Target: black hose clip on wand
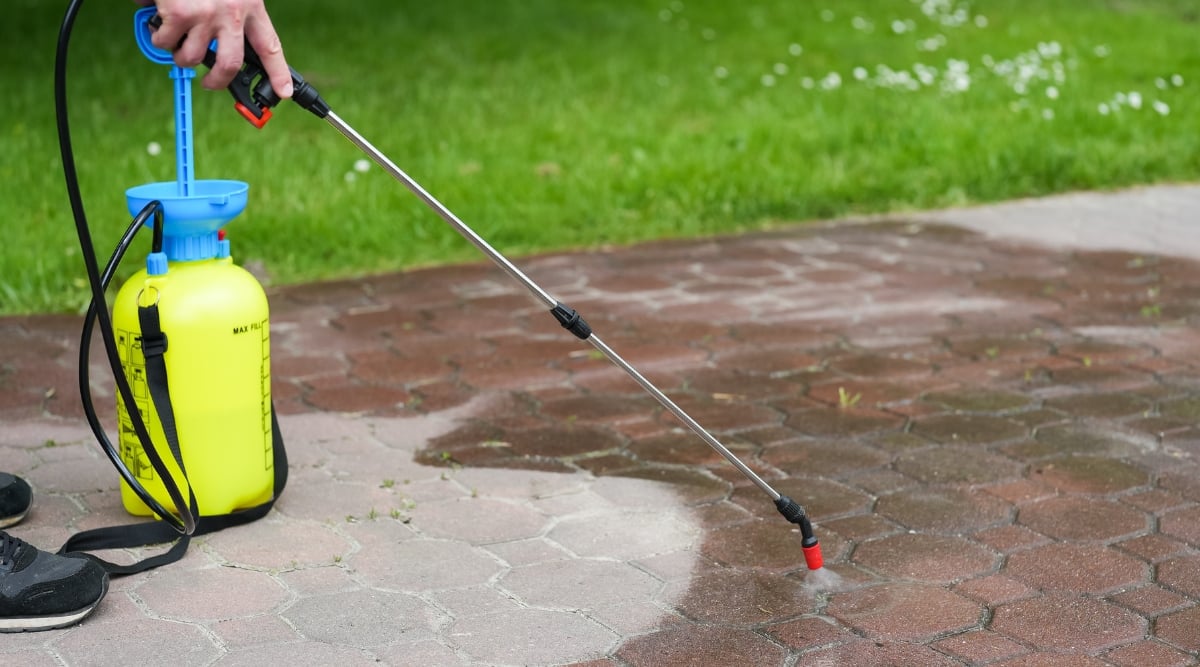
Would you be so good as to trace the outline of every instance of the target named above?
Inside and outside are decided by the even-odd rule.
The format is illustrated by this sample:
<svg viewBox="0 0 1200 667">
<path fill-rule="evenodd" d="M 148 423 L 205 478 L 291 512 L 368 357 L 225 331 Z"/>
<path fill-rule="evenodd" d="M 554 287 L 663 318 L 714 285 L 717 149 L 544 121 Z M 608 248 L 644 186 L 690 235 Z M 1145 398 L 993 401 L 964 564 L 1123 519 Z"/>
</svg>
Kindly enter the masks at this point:
<svg viewBox="0 0 1200 667">
<path fill-rule="evenodd" d="M 640 386 L 747 477 L 773 500 L 779 512 L 790 522 L 798 525 L 802 536 L 802 547 L 807 567 L 815 571 L 823 566 L 823 558 L 810 521 L 801 505 L 787 496 L 780 494 L 646 378 L 595 335 L 584 319 L 573 309 L 553 298 L 356 131 L 333 112 L 317 91 L 295 69 L 291 69 L 294 88 L 292 100 L 300 106 L 326 121 L 360 149 L 377 164 L 412 192 L 456 231 L 524 287 L 549 310 L 562 326 L 578 338 L 591 344 L 609 360 L 630 375 Z M 245 62 L 228 87 L 238 112 L 260 130 L 271 118 L 271 109 L 281 101 L 271 86 L 260 58 L 247 41 L 244 48 Z M 203 60 L 211 69 L 217 55 L 210 49 Z M 150 20 L 151 27 L 157 27 L 156 16 Z"/>
</svg>

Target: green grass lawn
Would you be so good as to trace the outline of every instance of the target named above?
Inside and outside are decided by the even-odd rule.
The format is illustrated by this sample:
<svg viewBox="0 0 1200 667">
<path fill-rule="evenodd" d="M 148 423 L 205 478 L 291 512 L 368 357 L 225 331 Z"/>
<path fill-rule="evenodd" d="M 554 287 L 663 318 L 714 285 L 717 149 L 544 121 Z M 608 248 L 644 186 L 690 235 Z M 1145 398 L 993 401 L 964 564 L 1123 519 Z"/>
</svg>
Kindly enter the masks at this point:
<svg viewBox="0 0 1200 667">
<path fill-rule="evenodd" d="M 749 4 L 708 0 L 556 0 L 424 2 L 273 0 L 273 16 L 291 63 L 317 85 L 334 110 L 506 255 L 626 243 L 644 239 L 724 233 L 847 214 L 940 207 L 1065 191 L 1200 179 L 1200 8 L 1194 0 L 762 0 Z M 361 275 L 420 265 L 479 259 L 478 253 L 380 169 L 357 164 L 363 156 L 324 122 L 289 104 L 260 132 L 234 114 L 228 94 L 195 88 L 196 177 L 240 179 L 251 183 L 250 206 L 229 228 L 236 260 L 261 266 L 274 284 Z M 63 184 L 53 120 L 52 73 L 55 38 L 66 1 L 9 0 L 0 59 L 0 202 L 6 214 L 0 257 L 0 313 L 78 311 L 88 294 Z M 128 222 L 123 193 L 130 186 L 174 179 L 171 80 L 138 52 L 131 33 L 133 2 L 93 0 L 85 5 L 72 42 L 70 84 L 75 148 L 93 232 L 105 257 Z M 131 252 L 122 276 L 138 269 L 145 245 Z"/>
</svg>

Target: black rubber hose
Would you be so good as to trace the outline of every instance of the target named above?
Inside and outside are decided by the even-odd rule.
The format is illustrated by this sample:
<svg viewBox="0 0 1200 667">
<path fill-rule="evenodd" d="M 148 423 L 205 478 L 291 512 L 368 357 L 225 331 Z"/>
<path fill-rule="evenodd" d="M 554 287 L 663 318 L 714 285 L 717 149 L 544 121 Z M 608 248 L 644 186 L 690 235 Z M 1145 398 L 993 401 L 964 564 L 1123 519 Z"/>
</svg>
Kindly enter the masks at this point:
<svg viewBox="0 0 1200 667">
<path fill-rule="evenodd" d="M 126 406 L 135 406 L 136 403 L 120 363 L 111 321 L 106 305 L 103 286 L 94 248 L 85 214 L 75 163 L 70 135 L 66 83 L 68 48 L 72 29 L 84 0 L 71 0 L 64 16 L 57 41 L 54 84 L 57 128 L 65 181 L 92 295 L 93 306 L 117 390 Z M 137 409 L 127 410 L 133 428 L 144 447 L 152 466 L 163 480 L 165 488 L 178 513 L 178 518 L 165 508 L 131 476 L 123 465 L 118 466 L 118 470 L 138 495 L 157 516 L 181 533 L 190 534 L 195 530 L 196 519 L 161 458 L 156 452 L 147 428 Z"/>
</svg>

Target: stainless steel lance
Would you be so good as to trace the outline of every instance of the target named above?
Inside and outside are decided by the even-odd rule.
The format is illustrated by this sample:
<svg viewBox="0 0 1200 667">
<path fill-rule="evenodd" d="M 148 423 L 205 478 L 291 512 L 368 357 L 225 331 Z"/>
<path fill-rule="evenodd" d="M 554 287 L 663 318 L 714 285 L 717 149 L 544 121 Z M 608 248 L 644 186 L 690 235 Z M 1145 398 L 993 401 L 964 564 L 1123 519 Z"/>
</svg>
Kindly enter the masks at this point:
<svg viewBox="0 0 1200 667">
<path fill-rule="evenodd" d="M 798 525 L 802 535 L 802 548 L 808 568 L 818 570 L 823 562 L 819 545 L 805 511 L 797 502 L 777 491 L 744 463 L 665 394 L 598 337 L 584 319 L 573 309 L 554 298 L 518 268 L 333 111 L 312 85 L 293 69 L 291 73 L 294 86 L 292 101 L 324 120 L 361 150 L 373 161 L 407 188 L 462 236 L 482 252 L 507 274 L 522 285 L 569 331 L 578 338 L 587 342 L 630 376 L 648 393 L 771 498 L 779 512 L 790 522 Z M 281 101 L 272 89 L 261 60 L 247 41 L 245 45 L 245 61 L 240 72 L 228 87 L 235 100 L 235 108 L 250 122 L 260 128 L 271 118 L 271 109 Z M 204 61 L 211 67 L 215 61 L 215 53 L 210 50 Z"/>
</svg>

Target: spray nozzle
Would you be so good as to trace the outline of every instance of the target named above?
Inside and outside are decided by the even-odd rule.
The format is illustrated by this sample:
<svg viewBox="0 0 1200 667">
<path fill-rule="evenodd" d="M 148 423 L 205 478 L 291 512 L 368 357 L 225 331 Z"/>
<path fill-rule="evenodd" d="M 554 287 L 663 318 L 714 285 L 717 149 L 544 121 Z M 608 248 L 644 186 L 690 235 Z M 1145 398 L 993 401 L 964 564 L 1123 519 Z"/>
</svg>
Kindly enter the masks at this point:
<svg viewBox="0 0 1200 667">
<path fill-rule="evenodd" d="M 790 522 L 799 525 L 802 537 L 802 549 L 807 567 L 811 570 L 816 570 L 823 567 L 823 558 L 818 540 L 815 536 L 811 523 L 802 507 L 796 501 L 785 495 L 780 495 L 775 504 L 780 513 Z"/>
</svg>

